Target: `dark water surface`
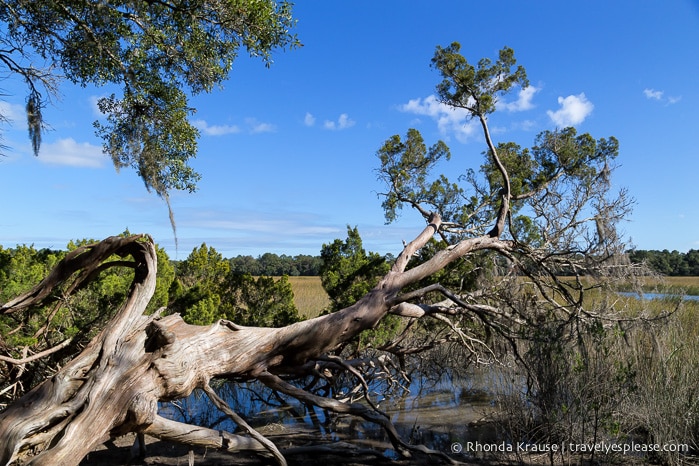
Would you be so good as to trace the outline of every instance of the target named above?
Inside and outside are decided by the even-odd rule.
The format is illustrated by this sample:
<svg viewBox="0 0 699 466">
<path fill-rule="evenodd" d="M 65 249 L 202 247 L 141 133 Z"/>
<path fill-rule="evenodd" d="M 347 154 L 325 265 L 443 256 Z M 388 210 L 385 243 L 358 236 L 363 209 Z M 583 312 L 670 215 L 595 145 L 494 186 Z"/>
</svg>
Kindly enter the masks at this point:
<svg viewBox="0 0 699 466">
<path fill-rule="evenodd" d="M 483 421 L 496 410 L 491 387 L 497 386 L 497 372 L 487 367 L 473 369 L 460 376 L 447 374 L 435 380 L 429 377 L 414 377 L 410 384 L 387 391 L 384 383 L 370 384 L 370 397 L 380 410 L 387 414 L 404 440 L 414 444 L 422 444 L 432 449 L 449 452 L 453 442 L 494 440 L 494 433 L 489 423 Z M 304 405 L 293 399 L 280 398 L 259 383 L 236 383 L 224 382 L 216 389 L 220 396 L 251 425 L 265 434 L 292 434 L 296 432 L 312 433 L 320 439 L 334 441 L 347 440 L 372 446 L 385 445 L 388 439 L 380 426 L 352 416 L 337 415 L 318 408 Z M 162 403 L 159 414 L 171 419 L 232 432 L 236 431 L 236 425 L 213 406 L 202 392 L 197 391 L 185 399 L 172 403 Z"/>
</svg>

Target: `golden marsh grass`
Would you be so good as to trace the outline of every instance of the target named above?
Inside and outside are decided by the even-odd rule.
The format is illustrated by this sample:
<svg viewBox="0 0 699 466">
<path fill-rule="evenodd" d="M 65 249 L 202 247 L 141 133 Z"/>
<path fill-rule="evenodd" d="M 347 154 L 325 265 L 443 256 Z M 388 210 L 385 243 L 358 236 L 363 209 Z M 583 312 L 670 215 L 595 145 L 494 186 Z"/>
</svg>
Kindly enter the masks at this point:
<svg viewBox="0 0 699 466">
<path fill-rule="evenodd" d="M 294 301 L 300 316 L 305 319 L 318 316 L 323 310 L 329 307 L 330 303 L 330 299 L 322 286 L 320 277 L 316 276 L 290 276 L 288 279 L 292 287 L 294 295 Z"/>
<path fill-rule="evenodd" d="M 290 276 L 288 278 L 294 293 L 294 301 L 300 315 L 304 318 L 310 318 L 318 316 L 323 310 L 328 308 L 330 304 L 330 299 L 322 286 L 320 277 L 316 276 Z M 646 278 L 642 279 L 643 288 L 647 291 L 658 291 L 670 293 L 685 294 L 699 294 L 699 277 L 665 277 L 661 278 Z M 667 306 L 660 303 L 652 303 L 651 306 Z"/>
</svg>

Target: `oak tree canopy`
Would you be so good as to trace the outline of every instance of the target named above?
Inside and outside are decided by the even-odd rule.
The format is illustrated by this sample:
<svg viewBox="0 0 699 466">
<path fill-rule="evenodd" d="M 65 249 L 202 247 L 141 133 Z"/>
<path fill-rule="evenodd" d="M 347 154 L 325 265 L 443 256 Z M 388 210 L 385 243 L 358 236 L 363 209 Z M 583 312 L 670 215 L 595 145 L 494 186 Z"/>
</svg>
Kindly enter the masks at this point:
<svg viewBox="0 0 699 466">
<path fill-rule="evenodd" d="M 295 25 L 290 2 L 268 0 L 201 1 L 167 0 L 112 0 L 95 2 L 78 0 L 1 0 L 0 5 L 0 75 L 22 79 L 27 85 L 26 112 L 30 138 L 35 155 L 39 153 L 44 125 L 43 110 L 59 93 L 62 79 L 83 86 L 113 86 L 120 90 L 99 100 L 98 107 L 106 116 L 106 123 L 95 122 L 95 128 L 116 168 L 133 167 L 148 188 L 164 198 L 171 189 L 194 191 L 199 176 L 189 165 L 189 160 L 196 156 L 198 131 L 187 118 L 195 111 L 188 104 L 190 96 L 213 90 L 227 79 L 236 58 L 243 52 L 260 59 L 268 66 L 272 64 L 274 51 L 301 46 L 293 31 Z"/>
</svg>

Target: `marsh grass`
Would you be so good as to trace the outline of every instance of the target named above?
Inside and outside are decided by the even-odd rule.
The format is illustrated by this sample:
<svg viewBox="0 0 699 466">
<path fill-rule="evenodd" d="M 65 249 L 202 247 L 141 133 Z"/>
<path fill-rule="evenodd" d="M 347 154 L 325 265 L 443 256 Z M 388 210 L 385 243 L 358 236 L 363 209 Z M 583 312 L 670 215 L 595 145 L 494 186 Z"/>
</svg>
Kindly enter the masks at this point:
<svg viewBox="0 0 699 466">
<path fill-rule="evenodd" d="M 639 279 L 641 291 L 650 293 L 661 293 L 675 295 L 699 295 L 699 277 L 689 276 L 684 276 L 680 277 L 644 277 Z M 617 288 L 618 291 L 634 291 L 632 283 L 620 283 Z"/>
<path fill-rule="evenodd" d="M 496 423 L 506 439 L 533 439 L 538 442 L 607 443 L 634 443 L 674 447 L 682 451 L 664 451 L 645 454 L 632 464 L 659 464 L 674 465 L 699 464 L 696 454 L 699 450 L 699 390 L 696 383 L 699 366 L 699 301 L 683 300 L 678 296 L 692 294 L 699 288 L 699 277 L 642 278 L 638 287 L 629 286 L 629 290 L 680 295 L 650 300 L 617 295 L 618 283 L 610 289 L 594 289 L 585 294 L 584 307 L 610 318 L 575 329 L 575 337 L 567 340 L 565 332 L 556 332 L 557 326 L 544 323 L 520 349 L 526 365 L 515 364 L 508 369 L 516 371 L 501 380 L 508 382 L 495 390 L 502 417 Z M 629 458 L 617 455 L 613 457 L 589 454 L 576 458 L 551 458 L 550 464 L 589 463 L 594 464 L 628 463 Z"/>
<path fill-rule="evenodd" d="M 637 388 L 624 405 L 628 427 L 644 434 L 648 440 L 660 445 L 685 444 L 696 454 L 699 449 L 699 389 L 696 384 L 699 367 L 699 301 L 676 302 L 676 310 L 664 320 L 633 329 L 627 336 L 627 344 L 618 355 L 635 367 Z M 664 452 L 654 459 L 666 464 L 697 464 L 698 458 L 675 452 Z"/>
<path fill-rule="evenodd" d="M 631 442 L 664 445 L 687 445 L 691 452 L 662 452 L 633 459 L 645 463 L 676 465 L 697 464 L 697 458 L 690 455 L 699 450 L 699 390 L 697 383 L 699 366 L 699 301 L 682 300 L 677 297 L 649 300 L 620 296 L 615 291 L 637 291 L 684 295 L 699 295 L 699 277 L 639 277 L 635 284 L 619 282 L 610 289 L 592 289 L 585 294 L 585 307 L 622 318 L 620 323 L 589 327 L 574 344 L 561 346 L 555 337 L 538 348 L 522 347 L 521 352 L 528 360 L 529 372 L 517 363 L 503 369 L 502 386 L 492 387 L 501 416 L 496 423 L 499 431 L 509 440 L 528 439 L 533 442 Z M 320 277 L 289 277 L 299 312 L 304 318 L 314 317 L 331 304 L 322 286 Z M 595 464 L 628 463 L 629 457 L 617 456 L 551 457 L 550 464 L 568 464 L 588 461 Z"/>
<path fill-rule="evenodd" d="M 652 452 L 644 455 L 645 463 L 672 465 L 699 464 L 699 392 L 696 381 L 699 368 L 699 302 L 672 297 L 661 299 L 644 300 L 635 298 L 618 299 L 614 303 L 614 308 L 629 317 L 628 321 L 607 328 L 594 339 L 595 345 L 587 345 L 586 364 L 578 367 L 580 371 L 562 371 L 559 375 L 559 386 L 576 386 L 580 380 L 596 380 L 600 387 L 590 393 L 590 400 L 603 399 L 608 401 L 607 410 L 601 412 L 607 420 L 599 426 L 599 433 L 622 442 L 632 440 L 637 443 L 675 448 L 680 450 Z M 601 406 L 597 402 L 581 405 L 582 413 L 588 415 Z M 674 286 L 684 286 L 692 280 L 672 280 Z M 681 288 L 674 288 L 675 294 L 688 294 Z"/>
<path fill-rule="evenodd" d="M 316 276 L 288 276 L 294 295 L 294 302 L 298 310 L 300 316 L 305 319 L 316 317 L 324 310 L 330 306 L 330 299 L 322 286 L 320 277 Z"/>
</svg>

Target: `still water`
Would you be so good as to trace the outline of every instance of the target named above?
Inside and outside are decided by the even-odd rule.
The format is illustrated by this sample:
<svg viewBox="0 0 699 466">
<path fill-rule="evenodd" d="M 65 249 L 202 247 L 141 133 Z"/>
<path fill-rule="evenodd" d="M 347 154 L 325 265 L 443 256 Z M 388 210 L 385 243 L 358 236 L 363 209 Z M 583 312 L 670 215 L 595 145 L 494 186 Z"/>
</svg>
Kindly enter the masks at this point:
<svg viewBox="0 0 699 466">
<path fill-rule="evenodd" d="M 472 369 L 461 375 L 447 373 L 435 380 L 431 377 L 414 377 L 411 383 L 388 390 L 384 382 L 370 384 L 370 397 L 379 408 L 388 415 L 403 439 L 409 443 L 421 444 L 433 449 L 448 452 L 453 442 L 494 440 L 494 432 L 490 423 L 484 422 L 495 410 L 494 395 L 490 390 L 497 385 L 498 372 L 486 367 Z M 267 435 L 311 435 L 327 441 L 351 440 L 355 443 L 376 447 L 387 445 L 388 439 L 380 426 L 352 416 L 337 415 L 315 407 L 306 406 L 293 399 L 279 396 L 258 383 L 225 383 L 215 387 L 219 395 L 254 427 Z M 172 403 L 162 403 L 159 414 L 171 419 L 234 432 L 237 426 L 212 405 L 203 393 L 197 391 L 185 399 Z"/>
<path fill-rule="evenodd" d="M 644 300 L 650 300 L 673 299 L 680 299 L 694 301 L 699 301 L 699 296 L 695 295 L 678 295 L 662 293 L 647 293 L 625 292 L 619 292 L 618 294 L 622 296 L 629 297 L 640 298 Z"/>
</svg>

